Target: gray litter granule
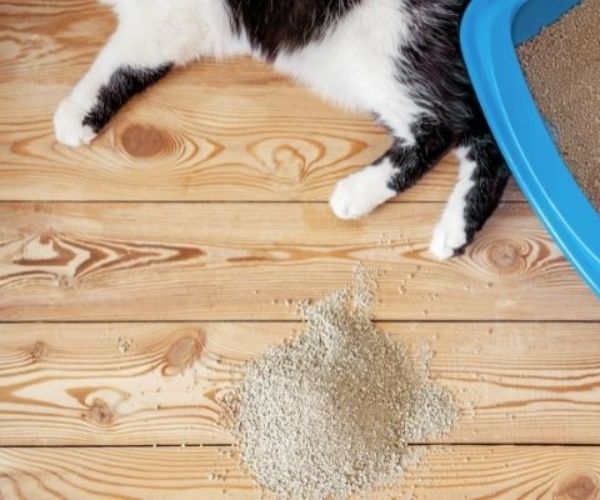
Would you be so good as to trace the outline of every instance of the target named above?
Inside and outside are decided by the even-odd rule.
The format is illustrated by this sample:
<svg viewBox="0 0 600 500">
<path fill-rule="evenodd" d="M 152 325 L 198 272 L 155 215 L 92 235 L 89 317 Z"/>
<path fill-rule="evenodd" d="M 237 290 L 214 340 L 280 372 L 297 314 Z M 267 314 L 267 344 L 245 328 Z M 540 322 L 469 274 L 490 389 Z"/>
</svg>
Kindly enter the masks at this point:
<svg viewBox="0 0 600 500">
<path fill-rule="evenodd" d="M 600 211 L 600 37 L 598 30 L 600 23 L 600 0 L 584 0 L 581 4 L 570 11 L 558 21 L 546 28 L 536 37 L 518 48 L 518 54 L 532 92 L 542 112 L 550 124 L 550 128 L 568 166 L 596 210 Z"/>
<path fill-rule="evenodd" d="M 248 364 L 244 378 L 225 404 L 231 413 L 233 430 L 238 437 L 242 462 L 260 486 L 279 496 L 295 498 L 338 498 L 384 486 L 400 478 L 404 469 L 415 462 L 414 454 L 406 444 L 436 437 L 449 429 L 458 415 L 449 391 L 428 379 L 428 357 L 425 352 L 413 357 L 403 345 L 390 339 L 376 328 L 370 318 L 375 283 L 370 274 L 362 268 L 356 272 L 353 286 L 335 293 L 313 304 L 304 303 L 301 307 L 305 322 L 304 333 L 283 345 L 270 348 L 260 357 Z"/>
</svg>

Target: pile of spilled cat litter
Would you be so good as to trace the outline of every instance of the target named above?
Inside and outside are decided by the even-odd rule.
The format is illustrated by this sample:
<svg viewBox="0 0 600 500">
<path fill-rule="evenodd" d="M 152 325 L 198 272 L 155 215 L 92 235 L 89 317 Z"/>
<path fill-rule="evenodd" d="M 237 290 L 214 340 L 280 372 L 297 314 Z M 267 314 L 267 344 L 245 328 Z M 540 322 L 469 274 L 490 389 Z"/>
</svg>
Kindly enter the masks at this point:
<svg viewBox="0 0 600 500">
<path fill-rule="evenodd" d="M 418 355 L 413 355 L 401 344 L 389 338 L 375 327 L 370 316 L 375 286 L 372 276 L 363 269 L 358 269 L 352 287 L 338 291 L 315 303 L 300 306 L 306 323 L 304 332 L 284 345 L 273 347 L 248 365 L 244 377 L 226 404 L 232 416 L 232 425 L 239 441 L 241 460 L 260 486 L 280 496 L 308 498 L 341 497 L 382 487 L 399 479 L 406 467 L 413 465 L 417 459 L 407 444 L 434 438 L 448 430 L 458 416 L 451 393 L 427 378 L 428 356 L 424 350 Z"/>
</svg>

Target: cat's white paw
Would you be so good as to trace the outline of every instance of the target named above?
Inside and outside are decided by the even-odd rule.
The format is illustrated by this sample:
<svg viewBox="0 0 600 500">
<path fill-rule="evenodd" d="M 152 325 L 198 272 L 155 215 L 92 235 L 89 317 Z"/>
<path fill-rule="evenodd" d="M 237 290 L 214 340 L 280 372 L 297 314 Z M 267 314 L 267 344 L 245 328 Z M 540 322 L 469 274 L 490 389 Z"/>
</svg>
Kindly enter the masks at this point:
<svg viewBox="0 0 600 500">
<path fill-rule="evenodd" d="M 87 111 L 83 106 L 70 97 L 68 97 L 61 102 L 54 116 L 53 122 L 56 139 L 60 142 L 71 147 L 77 147 L 84 144 L 88 144 L 95 138 L 96 134 L 90 126 L 82 124 Z"/>
<path fill-rule="evenodd" d="M 338 183 L 330 199 L 330 205 L 336 216 L 342 219 L 358 219 L 370 213 L 377 205 L 372 203 L 369 198 L 352 179 L 346 178 Z"/>
<path fill-rule="evenodd" d="M 330 199 L 330 205 L 333 211 L 341 219 L 358 219 L 368 214 L 378 206 L 398 194 L 387 186 L 390 176 L 390 169 L 387 165 L 370 166 L 339 181 Z"/>
<path fill-rule="evenodd" d="M 467 242 L 466 235 L 462 224 L 454 224 L 442 220 L 435 228 L 429 249 L 432 254 L 437 258 L 441 260 L 445 260 L 454 256 Z"/>
</svg>

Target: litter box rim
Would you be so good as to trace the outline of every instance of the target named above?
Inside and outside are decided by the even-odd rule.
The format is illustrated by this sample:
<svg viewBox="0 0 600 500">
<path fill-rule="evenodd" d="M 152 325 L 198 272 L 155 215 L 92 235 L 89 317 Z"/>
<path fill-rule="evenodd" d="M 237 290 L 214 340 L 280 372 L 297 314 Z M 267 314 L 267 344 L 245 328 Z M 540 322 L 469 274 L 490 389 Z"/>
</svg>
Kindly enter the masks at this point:
<svg viewBox="0 0 600 500">
<path fill-rule="evenodd" d="M 516 52 L 516 46 L 534 36 L 545 26 L 552 23 L 577 4 L 579 0 L 472 0 L 462 20 L 460 34 L 462 51 L 469 74 L 487 121 L 514 177 L 533 208 L 563 252 L 594 292 L 600 298 L 600 216 L 583 193 L 563 160 L 530 90 Z"/>
</svg>

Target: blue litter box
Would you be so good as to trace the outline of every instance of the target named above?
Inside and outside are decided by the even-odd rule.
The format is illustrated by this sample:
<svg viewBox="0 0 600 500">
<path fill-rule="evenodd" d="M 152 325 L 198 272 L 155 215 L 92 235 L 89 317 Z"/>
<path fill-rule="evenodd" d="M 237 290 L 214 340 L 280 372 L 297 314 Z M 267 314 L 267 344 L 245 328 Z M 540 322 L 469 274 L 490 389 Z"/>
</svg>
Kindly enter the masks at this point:
<svg viewBox="0 0 600 500">
<path fill-rule="evenodd" d="M 530 90 L 516 53 L 516 46 L 538 34 L 543 27 L 553 23 L 569 10 L 578 4 L 580 0 L 472 0 L 464 16 L 461 28 L 461 46 L 468 70 L 482 107 L 493 133 L 516 180 L 535 211 L 564 253 L 593 290 L 600 298 L 600 216 L 582 192 L 563 160 Z"/>
</svg>

